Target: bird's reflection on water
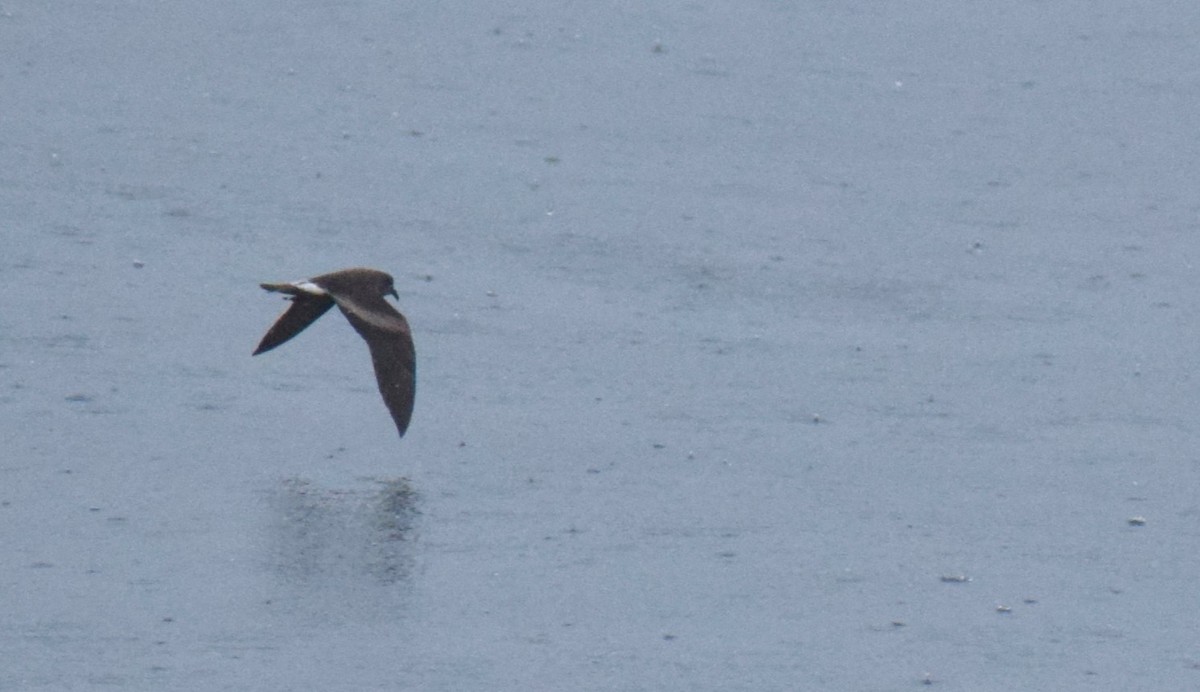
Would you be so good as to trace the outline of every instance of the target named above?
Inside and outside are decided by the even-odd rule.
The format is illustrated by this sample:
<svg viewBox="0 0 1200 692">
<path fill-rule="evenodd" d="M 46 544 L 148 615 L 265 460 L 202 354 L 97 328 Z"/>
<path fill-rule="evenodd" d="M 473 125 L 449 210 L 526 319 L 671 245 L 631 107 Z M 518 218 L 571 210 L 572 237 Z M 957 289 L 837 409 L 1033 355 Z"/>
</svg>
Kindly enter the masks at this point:
<svg viewBox="0 0 1200 692">
<path fill-rule="evenodd" d="M 276 495 L 278 502 L 276 541 L 271 568 L 283 581 L 297 585 L 305 583 L 318 588 L 322 584 L 345 588 L 348 582 L 372 582 L 378 585 L 390 585 L 405 581 L 413 570 L 419 496 L 405 477 L 393 478 L 365 478 L 363 487 L 351 489 L 323 488 L 303 478 L 288 478 L 282 482 Z"/>
</svg>

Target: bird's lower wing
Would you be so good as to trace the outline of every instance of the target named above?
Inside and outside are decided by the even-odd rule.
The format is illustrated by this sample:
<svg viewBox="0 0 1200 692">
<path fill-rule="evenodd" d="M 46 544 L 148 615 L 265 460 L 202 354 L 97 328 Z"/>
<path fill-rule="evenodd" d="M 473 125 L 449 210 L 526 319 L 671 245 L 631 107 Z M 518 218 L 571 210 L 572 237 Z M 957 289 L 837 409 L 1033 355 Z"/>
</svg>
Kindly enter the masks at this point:
<svg viewBox="0 0 1200 692">
<path fill-rule="evenodd" d="M 411 339 L 394 339 L 389 341 L 368 341 L 379 390 L 401 437 L 405 434 L 413 412 L 415 393 L 415 356 Z"/>
<path fill-rule="evenodd" d="M 342 297 L 334 296 L 340 309 L 355 329 L 368 344 L 380 392 L 401 436 L 405 433 L 411 419 L 415 394 L 415 350 L 408 324 L 402 315 L 381 298 L 364 306 Z"/>
</svg>

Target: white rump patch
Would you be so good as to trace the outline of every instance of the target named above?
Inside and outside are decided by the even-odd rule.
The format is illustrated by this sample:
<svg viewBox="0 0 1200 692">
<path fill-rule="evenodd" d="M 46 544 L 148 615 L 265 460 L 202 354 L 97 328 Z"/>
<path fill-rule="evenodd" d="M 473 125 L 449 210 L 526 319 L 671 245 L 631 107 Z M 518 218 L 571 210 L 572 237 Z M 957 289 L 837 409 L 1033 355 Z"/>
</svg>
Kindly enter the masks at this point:
<svg viewBox="0 0 1200 692">
<path fill-rule="evenodd" d="M 327 291 L 319 286 L 309 281 L 306 280 L 293 282 L 292 285 L 308 294 L 323 296 L 327 295 Z"/>
</svg>

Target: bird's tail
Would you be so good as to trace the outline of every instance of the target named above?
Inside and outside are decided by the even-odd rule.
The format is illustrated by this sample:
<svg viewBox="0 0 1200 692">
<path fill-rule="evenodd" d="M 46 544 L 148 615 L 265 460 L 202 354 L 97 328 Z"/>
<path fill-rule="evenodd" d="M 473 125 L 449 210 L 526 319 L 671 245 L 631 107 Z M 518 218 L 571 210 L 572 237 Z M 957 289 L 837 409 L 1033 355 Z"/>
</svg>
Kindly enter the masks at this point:
<svg viewBox="0 0 1200 692">
<path fill-rule="evenodd" d="M 264 289 L 270 292 L 277 292 L 292 295 L 297 295 L 304 292 L 294 284 L 290 283 L 261 283 L 260 286 Z"/>
</svg>

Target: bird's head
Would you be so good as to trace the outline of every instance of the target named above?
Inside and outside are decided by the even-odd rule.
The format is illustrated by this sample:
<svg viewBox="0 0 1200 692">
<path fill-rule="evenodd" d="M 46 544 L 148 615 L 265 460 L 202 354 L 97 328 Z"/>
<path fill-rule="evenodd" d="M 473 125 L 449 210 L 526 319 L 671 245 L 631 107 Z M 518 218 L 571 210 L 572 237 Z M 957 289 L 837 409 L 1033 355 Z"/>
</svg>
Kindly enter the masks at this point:
<svg viewBox="0 0 1200 692">
<path fill-rule="evenodd" d="M 391 295 L 394 299 L 399 300 L 398 294 L 394 286 L 394 278 L 387 274 L 383 274 L 386 280 L 382 287 L 383 291 L 382 295 Z"/>
</svg>

